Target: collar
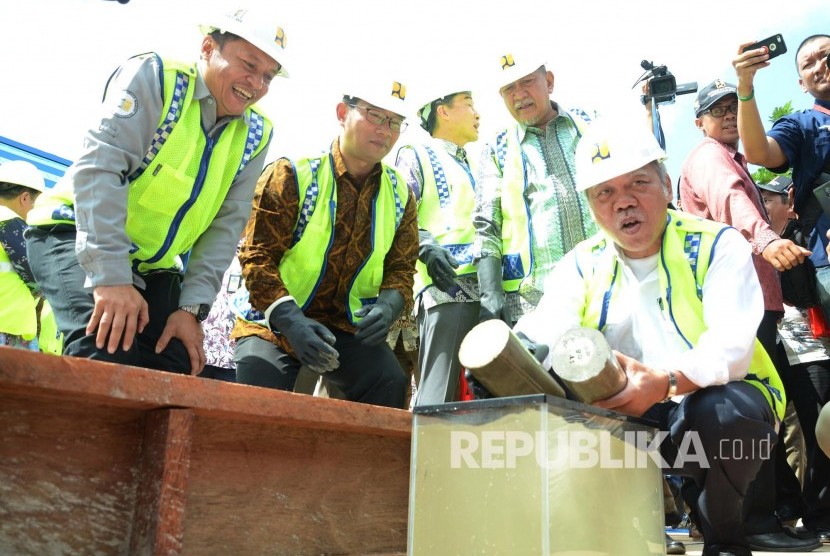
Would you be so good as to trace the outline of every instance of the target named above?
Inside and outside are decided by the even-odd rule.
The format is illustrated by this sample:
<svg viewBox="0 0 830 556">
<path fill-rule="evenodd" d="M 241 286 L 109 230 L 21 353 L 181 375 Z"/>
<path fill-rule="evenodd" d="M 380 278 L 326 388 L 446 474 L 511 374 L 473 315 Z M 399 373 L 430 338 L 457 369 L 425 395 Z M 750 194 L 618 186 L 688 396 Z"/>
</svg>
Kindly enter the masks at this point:
<svg viewBox="0 0 830 556">
<path fill-rule="evenodd" d="M 824 113 L 830 116 L 830 100 L 814 99 L 814 104 L 813 109 Z"/>
<path fill-rule="evenodd" d="M 529 130 L 533 133 L 537 133 L 543 129 L 541 128 L 527 125 L 517 122 L 518 135 L 520 142 L 523 142 Z M 564 112 L 560 105 L 554 101 L 550 100 L 551 105 L 558 114 L 544 126 L 546 131 L 551 125 L 555 125 L 555 122 L 561 118 L 570 118 Z"/>
<path fill-rule="evenodd" d="M 457 160 L 463 161 L 467 161 L 467 154 L 464 148 L 448 140 L 432 137 L 431 141 L 434 147 L 442 149 Z"/>
</svg>

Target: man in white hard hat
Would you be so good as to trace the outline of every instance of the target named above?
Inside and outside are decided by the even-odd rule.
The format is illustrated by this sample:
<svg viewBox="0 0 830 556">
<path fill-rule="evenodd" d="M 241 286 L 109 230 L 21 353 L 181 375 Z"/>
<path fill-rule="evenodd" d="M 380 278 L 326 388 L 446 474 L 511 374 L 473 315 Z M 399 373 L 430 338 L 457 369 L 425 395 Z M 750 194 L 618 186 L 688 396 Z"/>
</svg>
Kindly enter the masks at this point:
<svg viewBox="0 0 830 556">
<path fill-rule="evenodd" d="M 406 86 L 391 79 L 387 81 L 365 81 L 348 89 L 335 111 L 342 130 L 326 152 L 298 160 L 280 159 L 266 168 L 258 182 L 254 205 L 239 256 L 247 290 L 240 290 L 232 305 L 239 316 L 232 335 L 236 340 L 237 382 L 292 391 L 301 367 L 326 375 L 326 381 L 340 389 L 348 400 L 402 409 L 408 384 L 405 374 L 386 340 L 390 327 L 404 311 L 412 308 L 413 277 L 418 250 L 417 212 L 407 183 L 397 170 L 381 161 L 390 152 L 406 124 Z"/>
<path fill-rule="evenodd" d="M 4 345 L 59 354 L 62 344 L 53 315 L 36 282 L 30 268 L 24 237 L 26 226 L 25 219 L 37 198 L 46 188 L 44 179 L 37 167 L 27 161 L 15 160 L 0 164 L 0 345 Z"/>
<path fill-rule="evenodd" d="M 66 354 L 183 373 L 198 373 L 205 363 L 200 322 L 208 313 L 226 269 L 230 263 L 249 212 L 257 176 L 261 173 L 272 132 L 271 122 L 253 105 L 267 93 L 274 77 L 287 75 L 284 65 L 285 33 L 269 13 L 242 9 L 211 18 L 202 25 L 201 60 L 190 65 L 149 53 L 130 58 L 109 78 L 99 119 L 85 136 L 85 150 L 50 194 L 43 196 L 29 216 L 28 247 L 35 276 L 52 303 L 61 329 L 66 334 Z"/>
<path fill-rule="evenodd" d="M 471 166 L 465 145 L 478 139 L 479 116 L 468 84 L 441 83 L 423 97 L 416 114 L 421 127 L 431 136 L 422 142 L 404 146 L 398 151 L 396 165 L 406 178 L 417 199 L 419 230 L 419 258 L 415 280 L 416 311 L 420 337 L 419 358 L 420 377 L 415 405 L 438 404 L 458 400 L 461 364 L 458 359 L 458 350 L 462 340 L 478 321 L 480 308 L 477 277 L 473 260 L 474 229 L 472 223 L 472 215 L 475 199 L 475 167 Z"/>
<path fill-rule="evenodd" d="M 772 363 L 754 335 L 763 313 L 763 299 L 747 241 L 735 229 L 666 208 L 672 197 L 671 181 L 662 162 L 665 156 L 654 137 L 636 118 L 629 122 L 596 122 L 582 139 L 576 153 L 577 189 L 585 192 L 601 232 L 578 245 L 558 263 L 546 285 L 546 291 L 537 309 L 520 320 L 515 328 L 531 340 L 552 347 L 568 329 L 582 326 L 601 330 L 629 378 L 622 392 L 595 404 L 601 407 L 656 420 L 669 435 L 661 446 L 661 453 L 676 474 L 690 475 L 701 491 L 699 498 L 688 501 L 697 509 L 705 541 L 703 555 L 751 555 L 742 527 L 742 505 L 745 492 L 776 439 L 775 422 L 783 416 L 785 402 L 781 382 Z M 735 445 L 744 450 L 741 454 L 731 452 Z"/>
<path fill-rule="evenodd" d="M 547 68 L 544 56 L 535 53 L 513 51 L 504 53 L 499 57 L 495 83 L 506 107 L 516 124 L 499 132 L 485 145 L 477 188 L 477 204 L 474 215 L 476 234 L 476 255 L 481 297 L 481 319 L 501 318 L 511 325 L 525 312 L 535 307 L 541 297 L 545 279 L 559 259 L 580 241 L 592 235 L 597 229 L 584 198 L 575 189 L 573 156 L 576 146 L 590 119 L 583 110 L 568 111 L 550 98 L 554 85 L 554 74 Z"/>
</svg>

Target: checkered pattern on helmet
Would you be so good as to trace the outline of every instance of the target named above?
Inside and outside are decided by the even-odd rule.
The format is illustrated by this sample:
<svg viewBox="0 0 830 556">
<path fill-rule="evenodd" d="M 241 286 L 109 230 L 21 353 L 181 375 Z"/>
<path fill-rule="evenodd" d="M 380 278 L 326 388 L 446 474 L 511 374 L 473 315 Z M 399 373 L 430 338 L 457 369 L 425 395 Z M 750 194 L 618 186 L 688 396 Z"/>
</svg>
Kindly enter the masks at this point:
<svg viewBox="0 0 830 556">
<path fill-rule="evenodd" d="M 692 272 L 695 277 L 697 276 L 697 268 L 701 238 L 701 234 L 699 233 L 688 232 L 685 237 L 684 246 L 684 250 L 691 268 Z M 701 287 L 696 280 L 697 294 L 700 299 L 702 299 L 703 292 Z"/>
<path fill-rule="evenodd" d="M 437 155 L 429 146 L 425 146 L 425 149 L 428 155 L 435 179 L 437 188 L 440 207 L 444 208 L 450 203 L 450 193 L 445 173 L 443 167 L 439 161 Z"/>
<path fill-rule="evenodd" d="M 308 223 L 314 211 L 319 194 L 319 188 L 317 176 L 317 171 L 321 163 L 321 159 L 314 159 L 309 162 L 311 169 L 312 180 L 310 185 L 307 189 L 300 211 L 297 224 L 292 237 L 291 247 L 297 244 L 301 238 Z"/>
<path fill-rule="evenodd" d="M 182 113 L 182 108 L 181 104 L 186 95 L 190 80 L 190 77 L 185 73 L 181 72 L 177 72 L 172 99 L 169 110 L 165 118 L 156 131 L 150 145 L 150 147 L 138 169 L 129 177 L 129 181 L 134 181 L 149 165 L 158 153 L 171 133 L 175 125 L 179 120 Z"/>
<path fill-rule="evenodd" d="M 402 219 L 404 211 L 404 205 L 398 194 L 398 180 L 397 175 L 394 169 L 387 167 L 385 167 L 387 174 L 392 184 L 395 202 L 395 229 L 397 230 Z"/>
</svg>

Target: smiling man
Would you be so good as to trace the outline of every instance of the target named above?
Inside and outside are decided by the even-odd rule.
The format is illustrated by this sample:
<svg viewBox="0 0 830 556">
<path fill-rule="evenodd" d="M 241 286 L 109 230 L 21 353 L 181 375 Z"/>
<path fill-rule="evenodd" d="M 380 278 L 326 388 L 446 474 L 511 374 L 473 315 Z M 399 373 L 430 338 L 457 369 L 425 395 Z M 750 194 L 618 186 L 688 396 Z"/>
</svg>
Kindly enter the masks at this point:
<svg viewBox="0 0 830 556">
<path fill-rule="evenodd" d="M 365 82 L 350 89 L 335 108 L 341 131 L 326 152 L 298 160 L 280 159 L 266 168 L 258 182 L 253 208 L 239 256 L 246 287 L 238 292 L 234 304 L 238 318 L 232 335 L 237 341 L 235 356 L 238 383 L 292 391 L 301 366 L 322 374 L 352 401 L 402 409 L 408 384 L 404 372 L 385 338 L 404 309 L 411 310 L 413 281 L 418 250 L 417 212 L 407 182 L 394 168 L 381 162 L 393 147 L 406 125 L 406 89 L 400 82 L 388 81 Z"/>
<path fill-rule="evenodd" d="M 581 141 L 576 153 L 578 190 L 584 190 L 601 232 L 578 245 L 557 264 L 547 281 L 545 293 L 536 310 L 522 317 L 514 329 L 537 344 L 546 344 L 551 352 L 565 332 L 577 326 L 600 329 L 628 378 L 626 387 L 613 397 L 594 403 L 601 407 L 655 420 L 669 435 L 659 448 L 674 473 L 691 477 L 701 494 L 689 503 L 697 509 L 704 537 L 703 556 L 752 554 L 742 526 L 742 508 L 745 491 L 760 467 L 763 456 L 748 447 L 775 442 L 775 421 L 783 416 L 784 403 L 781 382 L 767 354 L 754 337 L 763 312 L 763 302 L 748 243 L 731 227 L 668 209 L 672 183 L 662 162 L 665 157 L 652 133 L 638 122 L 596 122 Z M 679 447 L 690 442 L 702 449 L 707 466 L 698 461 L 676 459 Z M 722 451 L 722 446 L 744 446 L 747 456 L 737 460 Z"/>
<path fill-rule="evenodd" d="M 546 67 L 544 57 L 530 53 L 510 52 L 501 56 L 494 81 L 506 107 L 516 124 L 500 132 L 486 144 L 481 162 L 473 221 L 476 231 L 475 253 L 481 294 L 481 320 L 500 318 L 511 325 L 525 312 L 535 307 L 541 297 L 545 279 L 559 259 L 580 241 L 592 235 L 597 230 L 584 197 L 576 192 L 574 176 L 574 152 L 589 118 L 582 110 L 569 111 L 550 99 L 554 86 L 554 74 Z"/>
<path fill-rule="evenodd" d="M 288 76 L 283 66 L 286 35 L 268 13 L 241 9 L 210 19 L 203 24 L 199 63 L 186 64 L 151 53 L 130 58 L 109 77 L 99 118 L 85 136 L 85 150 L 54 189 L 41 196 L 28 218 L 27 246 L 35 276 L 51 303 L 66 342 L 65 354 L 183 373 L 199 373 L 205 364 L 200 321 L 209 313 L 249 213 L 257 176 L 261 173 L 272 132 L 271 123 L 253 105 L 267 94 L 275 76 Z"/>
</svg>

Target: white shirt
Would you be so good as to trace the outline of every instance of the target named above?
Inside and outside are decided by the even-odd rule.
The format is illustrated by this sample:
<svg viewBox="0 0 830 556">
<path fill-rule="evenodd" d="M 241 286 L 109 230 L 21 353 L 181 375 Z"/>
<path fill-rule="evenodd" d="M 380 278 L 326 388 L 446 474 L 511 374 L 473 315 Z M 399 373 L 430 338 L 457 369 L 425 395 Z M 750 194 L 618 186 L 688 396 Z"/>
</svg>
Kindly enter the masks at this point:
<svg viewBox="0 0 830 556">
<path fill-rule="evenodd" d="M 763 316 L 764 307 L 761 289 L 751 258 L 751 247 L 739 232 L 729 227 L 718 239 L 703 285 L 703 319 L 707 327 L 691 350 L 676 330 L 673 322 L 660 311 L 660 304 L 665 302 L 659 288 L 657 264 L 660 254 L 642 259 L 628 259 L 614 245 L 613 254 L 619 261 L 621 270 L 608 312 L 606 328 L 603 332 L 611 348 L 632 357 L 653 368 L 680 371 L 700 388 L 742 379 L 747 373 L 752 356 L 757 330 Z M 522 317 L 514 328 L 535 342 L 547 344 L 552 349 L 567 330 L 581 326 L 580 316 L 584 306 L 586 284 L 577 271 L 574 253 L 570 252 L 556 266 L 545 286 L 545 293 L 536 310 Z M 550 355 L 544 363 L 550 369 L 552 359 Z"/>
</svg>

